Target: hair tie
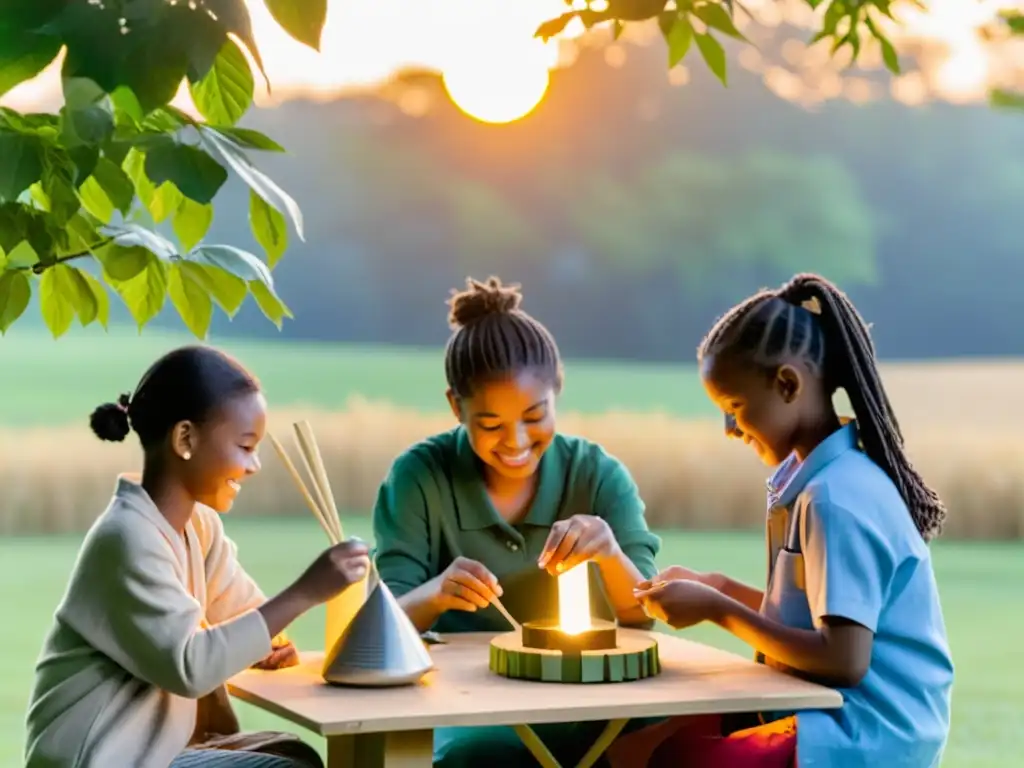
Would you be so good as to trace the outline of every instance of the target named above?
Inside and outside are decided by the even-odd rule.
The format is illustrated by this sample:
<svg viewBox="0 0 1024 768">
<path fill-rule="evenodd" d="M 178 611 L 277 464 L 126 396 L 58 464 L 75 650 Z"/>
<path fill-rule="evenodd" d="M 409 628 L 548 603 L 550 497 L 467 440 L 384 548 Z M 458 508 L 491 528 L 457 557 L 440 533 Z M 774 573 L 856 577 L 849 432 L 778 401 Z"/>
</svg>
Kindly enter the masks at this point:
<svg viewBox="0 0 1024 768">
<path fill-rule="evenodd" d="M 116 405 L 118 409 L 127 414 L 129 410 L 131 403 L 131 398 L 130 394 L 126 393 L 119 396 L 117 400 Z"/>
</svg>

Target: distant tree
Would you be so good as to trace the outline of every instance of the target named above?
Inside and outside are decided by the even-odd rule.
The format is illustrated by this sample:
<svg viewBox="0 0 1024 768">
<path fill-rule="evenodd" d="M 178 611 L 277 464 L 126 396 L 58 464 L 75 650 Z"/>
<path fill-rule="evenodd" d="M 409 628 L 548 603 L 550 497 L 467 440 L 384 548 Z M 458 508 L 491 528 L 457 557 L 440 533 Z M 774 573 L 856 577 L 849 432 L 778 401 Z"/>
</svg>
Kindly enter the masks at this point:
<svg viewBox="0 0 1024 768">
<path fill-rule="evenodd" d="M 601 178 L 589 181 L 570 202 L 569 221 L 581 246 L 606 269 L 638 273 L 664 274 L 668 266 L 684 285 L 706 288 L 739 272 L 786 273 L 812 267 L 842 281 L 869 282 L 875 277 L 875 217 L 848 170 L 834 159 L 762 151 L 729 157 L 676 152 L 650 167 L 639 169 L 631 179 Z"/>
</svg>

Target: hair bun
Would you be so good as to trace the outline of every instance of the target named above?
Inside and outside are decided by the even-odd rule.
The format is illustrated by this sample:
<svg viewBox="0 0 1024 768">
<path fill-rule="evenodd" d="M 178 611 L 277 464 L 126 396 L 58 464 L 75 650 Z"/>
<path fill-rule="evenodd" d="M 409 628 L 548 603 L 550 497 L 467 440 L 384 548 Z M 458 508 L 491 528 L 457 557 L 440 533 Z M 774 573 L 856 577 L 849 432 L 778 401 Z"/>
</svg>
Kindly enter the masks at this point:
<svg viewBox="0 0 1024 768">
<path fill-rule="evenodd" d="M 452 328 L 464 327 L 489 315 L 508 314 L 518 310 L 523 298 L 518 284 L 504 285 L 498 277 L 492 276 L 484 284 L 470 277 L 466 281 L 467 288 L 461 292 L 452 290 L 452 295 L 448 302 L 450 308 L 449 323 Z"/>
<path fill-rule="evenodd" d="M 121 395 L 116 403 L 108 403 L 101 405 L 94 410 L 90 416 L 90 425 L 96 436 L 105 441 L 122 442 L 131 430 L 128 412 L 128 406 L 130 399 L 128 395 Z"/>
</svg>

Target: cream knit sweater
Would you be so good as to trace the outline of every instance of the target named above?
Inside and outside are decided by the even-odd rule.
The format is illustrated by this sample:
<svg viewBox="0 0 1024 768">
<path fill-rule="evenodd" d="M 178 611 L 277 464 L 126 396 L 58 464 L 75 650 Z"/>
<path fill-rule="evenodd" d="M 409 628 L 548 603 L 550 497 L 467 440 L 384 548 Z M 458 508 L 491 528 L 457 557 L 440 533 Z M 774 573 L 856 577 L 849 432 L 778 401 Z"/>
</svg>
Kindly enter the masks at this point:
<svg viewBox="0 0 1024 768">
<path fill-rule="evenodd" d="M 87 533 L 38 661 L 27 719 L 26 768 L 166 768 L 187 745 L 195 727 L 197 700 L 271 653 L 271 637 L 262 615 L 256 610 L 266 599 L 237 561 L 235 545 L 225 535 L 217 513 L 198 505 L 182 536 L 174 530 L 134 478 L 120 477 L 111 503 Z"/>
</svg>

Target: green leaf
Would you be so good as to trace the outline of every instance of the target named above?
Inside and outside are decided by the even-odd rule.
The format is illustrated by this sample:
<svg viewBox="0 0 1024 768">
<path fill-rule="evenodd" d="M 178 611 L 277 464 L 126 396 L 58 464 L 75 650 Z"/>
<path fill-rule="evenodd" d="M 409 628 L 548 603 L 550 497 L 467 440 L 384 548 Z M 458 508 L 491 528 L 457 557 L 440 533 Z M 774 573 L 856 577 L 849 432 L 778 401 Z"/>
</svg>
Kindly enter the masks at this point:
<svg viewBox="0 0 1024 768">
<path fill-rule="evenodd" d="M 676 19 L 668 34 L 667 38 L 669 58 L 669 68 L 673 68 L 683 60 L 692 43 L 694 35 L 692 24 L 688 18 L 683 16 Z"/>
<path fill-rule="evenodd" d="M 146 269 L 153 256 L 148 250 L 139 246 L 124 246 L 112 243 L 96 249 L 95 256 L 100 263 L 107 278 L 113 283 L 130 281 Z"/>
<path fill-rule="evenodd" d="M 143 121 L 145 116 L 140 103 L 131 89 L 125 86 L 118 86 L 110 95 L 115 112 L 115 123 L 119 117 L 129 118 L 130 124 L 139 124 Z"/>
<path fill-rule="evenodd" d="M 7 253 L 7 263 L 10 267 L 27 269 L 33 267 L 39 263 L 39 256 L 31 244 L 28 240 L 23 240 Z"/>
<path fill-rule="evenodd" d="M 994 89 L 990 94 L 989 102 L 992 107 L 997 108 L 1007 108 L 1024 110 L 1024 93 L 1019 93 L 1003 89 Z"/>
<path fill-rule="evenodd" d="M 207 130 L 215 132 L 232 141 L 243 149 L 249 149 L 285 153 L 285 148 L 267 136 L 255 130 L 237 127 L 219 127 L 208 127 Z"/>
<path fill-rule="evenodd" d="M 243 280 L 217 267 L 189 262 L 183 262 L 195 273 L 198 279 L 204 279 L 209 293 L 229 318 L 233 318 L 243 303 L 245 298 L 248 294 L 248 284 Z"/>
<path fill-rule="evenodd" d="M 99 300 L 93 288 L 88 279 L 88 275 L 82 271 L 70 265 L 60 264 L 52 269 L 60 268 L 67 271 L 69 280 L 73 290 L 72 294 L 73 298 L 72 305 L 82 326 L 87 326 L 97 319 L 100 311 Z"/>
<path fill-rule="evenodd" d="M 294 39 L 319 52 L 323 28 L 326 21 L 327 9 L 327 0 L 264 0 L 265 5 L 279 25 Z"/>
<path fill-rule="evenodd" d="M 11 326 L 26 310 L 31 298 L 31 289 L 28 275 L 22 271 L 7 271 L 0 273 L 0 334 L 4 334 Z"/>
<path fill-rule="evenodd" d="M 94 81 L 84 78 L 65 78 L 62 82 L 65 104 L 61 112 L 64 128 L 65 142 L 68 146 L 101 144 L 113 133 L 115 125 L 113 104 L 108 96 Z"/>
<path fill-rule="evenodd" d="M 168 273 L 168 291 L 172 302 L 185 324 L 196 337 L 205 339 L 212 319 L 213 305 L 210 297 L 203 283 L 195 278 L 194 274 L 186 268 L 186 262 L 171 263 Z"/>
<path fill-rule="evenodd" d="M 75 167 L 75 173 L 73 182 L 76 187 L 81 185 L 93 172 L 100 158 L 100 152 L 98 147 L 83 145 L 68 149 L 68 155 Z"/>
<path fill-rule="evenodd" d="M 749 42 L 745 36 L 736 28 L 732 19 L 729 14 L 720 4 L 711 3 L 694 7 L 692 13 L 710 28 L 716 29 L 731 37 L 745 42 Z"/>
<path fill-rule="evenodd" d="M 78 278 L 83 281 L 87 289 L 91 292 L 96 309 L 94 318 L 104 329 L 108 328 L 109 322 L 110 302 L 108 293 L 102 284 L 90 274 L 84 271 L 76 270 Z"/>
<path fill-rule="evenodd" d="M 866 25 L 871 33 L 879 43 L 884 63 L 889 71 L 895 74 L 900 74 L 900 67 L 898 54 L 891 42 L 877 27 L 869 15 L 865 20 Z"/>
<path fill-rule="evenodd" d="M 188 255 L 187 259 L 200 263 L 220 268 L 249 282 L 257 281 L 273 288 L 273 279 L 271 273 L 267 266 L 255 256 L 232 246 L 222 245 L 206 245 L 195 249 Z"/>
<path fill-rule="evenodd" d="M 283 216 L 254 192 L 250 192 L 250 225 L 255 238 L 267 255 L 267 261 L 272 270 L 287 248 L 287 225 Z"/>
<path fill-rule="evenodd" d="M 134 223 L 125 223 L 117 226 L 107 226 L 101 231 L 105 236 L 110 237 L 115 244 L 125 247 L 142 247 L 163 261 L 172 261 L 178 256 L 177 251 L 172 243 L 160 235 Z"/>
<path fill-rule="evenodd" d="M 223 184 L 227 181 L 228 173 L 224 168 L 206 153 L 195 147 L 178 144 L 171 144 L 153 148 L 146 153 L 145 164 L 145 172 L 148 178 L 158 186 L 168 181 L 172 183 L 187 197 L 201 204 L 210 203 Z"/>
<path fill-rule="evenodd" d="M 250 107 L 253 101 L 255 83 L 248 62 L 240 48 L 232 40 L 228 39 L 214 62 L 213 66 L 199 82 L 190 85 L 190 90 L 195 106 L 208 122 L 217 125 L 231 126 L 238 122 Z"/>
<path fill-rule="evenodd" d="M 212 150 L 216 151 L 223 158 L 251 189 L 276 210 L 290 217 L 300 239 L 304 239 L 302 213 L 295 201 L 269 178 L 255 167 L 241 149 L 230 140 L 226 139 L 215 131 L 211 131 L 201 127 L 200 134 L 204 143 Z"/>
<path fill-rule="evenodd" d="M 284 317 L 293 318 L 291 311 L 280 299 L 272 289 L 260 282 L 249 282 L 249 288 L 257 304 L 265 316 L 273 322 L 280 331 Z"/>
<path fill-rule="evenodd" d="M 98 161 L 92 175 L 98 185 L 113 207 L 124 215 L 127 215 L 131 208 L 135 194 L 135 189 L 132 181 L 122 168 L 104 157 Z"/>
<path fill-rule="evenodd" d="M 727 85 L 726 58 L 724 49 L 718 41 L 709 34 L 694 33 L 694 36 L 699 49 L 707 65 L 714 75 L 721 81 L 723 85 Z"/>
<path fill-rule="evenodd" d="M 21 31 L 11 31 L 0 30 L 0 97 L 16 86 L 39 75 L 56 57 L 60 51 L 62 44 L 60 37 L 42 34 L 32 34 Z"/>
<path fill-rule="evenodd" d="M 165 182 L 158 187 L 153 196 L 149 209 L 155 223 L 161 223 L 177 211 L 182 201 L 187 199 L 172 182 Z"/>
<path fill-rule="evenodd" d="M 63 264 L 57 264 L 43 272 L 40 282 L 40 305 L 43 318 L 54 338 L 59 338 L 67 332 L 76 314 L 76 303 L 78 299 L 78 289 L 70 267 Z"/>
<path fill-rule="evenodd" d="M 174 215 L 173 228 L 182 246 L 183 250 L 188 251 L 195 247 L 207 233 L 212 222 L 214 213 L 212 205 L 196 203 L 188 198 L 183 197 Z"/>
<path fill-rule="evenodd" d="M 245 0 L 205 0 L 205 8 L 213 13 L 227 31 L 236 35 L 252 56 L 269 90 L 269 81 L 253 33 L 250 14 Z"/>
<path fill-rule="evenodd" d="M 104 241 L 103 236 L 96 229 L 104 223 L 97 219 L 86 210 L 80 210 L 67 222 L 66 231 L 68 235 L 68 243 L 66 248 L 60 249 L 56 256 L 64 256 L 91 251 L 101 246 Z"/>
<path fill-rule="evenodd" d="M 79 210 L 81 204 L 74 186 L 75 165 L 66 153 L 56 148 L 49 147 L 44 154 L 44 167 L 41 182 L 41 188 L 48 200 L 48 209 L 52 215 L 53 222 L 60 227 L 64 227 L 72 216 Z"/>
<path fill-rule="evenodd" d="M 115 288 L 135 320 L 139 331 L 163 309 L 167 292 L 167 271 L 164 262 L 150 254 L 146 267 L 132 279 L 115 284 Z"/>
<path fill-rule="evenodd" d="M 20 195 L 32 185 L 41 179 L 43 167 L 44 146 L 38 137 L 8 130 L 0 130 L 0 201 L 16 201 Z"/>
<path fill-rule="evenodd" d="M 156 188 L 145 172 L 145 165 L 146 157 L 144 152 L 136 148 L 132 148 L 125 157 L 122 167 L 126 174 L 132 182 L 135 189 L 135 193 L 146 208 L 150 210 Z"/>
</svg>

